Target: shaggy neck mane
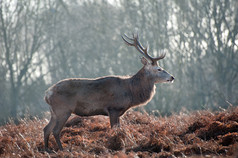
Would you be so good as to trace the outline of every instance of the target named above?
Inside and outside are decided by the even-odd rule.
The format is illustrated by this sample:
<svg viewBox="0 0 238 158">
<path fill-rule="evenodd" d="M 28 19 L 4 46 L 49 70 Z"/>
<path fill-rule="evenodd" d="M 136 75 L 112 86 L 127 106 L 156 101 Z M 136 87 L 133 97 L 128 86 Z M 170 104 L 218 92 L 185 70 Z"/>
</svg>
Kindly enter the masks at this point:
<svg viewBox="0 0 238 158">
<path fill-rule="evenodd" d="M 150 79 L 146 77 L 146 73 L 144 68 L 143 68 L 133 76 L 130 79 L 131 86 L 130 88 L 132 96 L 132 99 L 131 106 L 144 105 L 148 103 L 151 100 L 155 93 L 155 86 L 154 82 Z"/>
</svg>

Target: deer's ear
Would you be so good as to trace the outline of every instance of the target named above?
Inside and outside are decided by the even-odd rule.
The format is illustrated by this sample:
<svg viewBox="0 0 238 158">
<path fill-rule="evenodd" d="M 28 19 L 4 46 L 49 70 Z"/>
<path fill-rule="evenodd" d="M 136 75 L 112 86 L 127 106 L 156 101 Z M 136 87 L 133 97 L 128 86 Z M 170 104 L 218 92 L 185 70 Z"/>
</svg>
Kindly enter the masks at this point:
<svg viewBox="0 0 238 158">
<path fill-rule="evenodd" d="M 149 63 L 145 57 L 141 57 L 141 63 L 144 65 L 150 64 Z"/>
</svg>

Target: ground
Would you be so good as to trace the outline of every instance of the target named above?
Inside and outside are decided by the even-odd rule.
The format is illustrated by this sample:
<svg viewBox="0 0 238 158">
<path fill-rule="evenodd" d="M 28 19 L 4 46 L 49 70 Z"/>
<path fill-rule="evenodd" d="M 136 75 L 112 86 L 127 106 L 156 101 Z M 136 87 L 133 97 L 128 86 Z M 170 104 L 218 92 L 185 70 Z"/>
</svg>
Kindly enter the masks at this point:
<svg viewBox="0 0 238 158">
<path fill-rule="evenodd" d="M 208 111 L 182 112 L 178 114 L 174 114 L 168 117 L 156 116 L 134 111 L 128 111 L 121 119 L 121 127 L 110 129 L 109 118 L 104 116 L 84 117 L 72 116 L 66 124 L 61 134 L 61 141 L 65 151 L 59 151 L 52 135 L 50 138 L 49 145 L 54 152 L 50 153 L 44 152 L 43 135 L 43 128 L 48 123 L 49 119 L 22 119 L 18 125 L 11 123 L 0 127 L 0 157 L 111 157 L 115 158 L 138 157 L 227 157 L 238 157 L 238 107 L 230 107 L 229 109 L 212 112 Z"/>
</svg>

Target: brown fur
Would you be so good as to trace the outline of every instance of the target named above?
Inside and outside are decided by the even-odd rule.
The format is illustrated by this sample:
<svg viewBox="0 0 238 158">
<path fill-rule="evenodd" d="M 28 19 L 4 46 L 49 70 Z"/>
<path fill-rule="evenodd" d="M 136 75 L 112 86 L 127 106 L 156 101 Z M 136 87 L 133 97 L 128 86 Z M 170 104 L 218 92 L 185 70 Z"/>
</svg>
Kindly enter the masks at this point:
<svg viewBox="0 0 238 158">
<path fill-rule="evenodd" d="M 147 49 L 143 49 L 142 53 L 142 47 L 139 49 L 137 45 L 138 41 L 137 37 L 135 37 L 134 44 L 129 43 L 124 40 L 128 45 L 134 45 L 138 50 L 153 62 L 149 63 L 144 57 L 140 59 L 144 65 L 142 69 L 133 76 L 129 77 L 117 76 L 109 76 L 93 79 L 85 79 L 79 78 L 62 80 L 51 87 L 46 91 L 45 100 L 51 107 L 51 119 L 48 125 L 44 129 L 44 142 L 46 151 L 49 151 L 48 146 L 49 135 L 52 131 L 60 150 L 63 150 L 60 140 L 60 133 L 65 123 L 71 114 L 72 113 L 82 116 L 104 115 L 109 116 L 111 126 L 120 125 L 119 117 L 123 115 L 129 108 L 136 106 L 147 104 L 152 98 L 155 92 L 155 83 L 170 82 L 175 78 L 157 65 L 157 61 L 164 58 L 164 55 L 157 58 L 150 57 L 147 53 Z"/>
<path fill-rule="evenodd" d="M 137 74 L 131 77 L 114 76 L 110 76 L 93 79 L 82 79 L 78 78 L 62 80 L 51 87 L 46 91 L 45 101 L 51 106 L 53 110 L 58 109 L 60 105 L 64 105 L 63 112 L 68 110 L 72 113 L 75 113 L 81 116 L 105 115 L 109 115 L 108 109 L 116 109 L 120 111 L 121 115 L 128 109 L 131 107 L 136 106 L 141 104 L 145 104 L 150 101 L 154 93 L 155 86 L 154 83 L 149 80 L 144 75 L 144 69 L 141 69 Z"/>
<path fill-rule="evenodd" d="M 111 128 L 115 125 L 119 125 L 119 117 L 125 113 L 129 108 L 143 104 L 145 104 L 151 100 L 154 94 L 155 86 L 153 82 L 146 75 L 144 66 L 138 73 L 131 77 L 114 76 L 110 76 L 93 79 L 81 79 L 79 78 L 62 80 L 51 87 L 46 91 L 45 100 L 51 107 L 51 113 L 52 117 L 48 125 L 44 128 L 45 142 L 45 147 L 48 152 L 48 138 L 52 130 L 56 140 L 56 141 L 60 149 L 63 149 L 59 139 L 59 134 L 71 113 L 74 113 L 81 116 L 105 115 L 110 117 Z"/>
</svg>

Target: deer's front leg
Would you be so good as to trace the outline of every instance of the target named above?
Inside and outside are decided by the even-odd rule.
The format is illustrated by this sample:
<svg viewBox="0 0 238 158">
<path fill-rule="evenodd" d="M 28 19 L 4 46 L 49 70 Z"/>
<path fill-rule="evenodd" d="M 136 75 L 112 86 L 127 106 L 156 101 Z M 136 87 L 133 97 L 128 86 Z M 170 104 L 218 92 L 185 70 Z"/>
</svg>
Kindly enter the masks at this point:
<svg viewBox="0 0 238 158">
<path fill-rule="evenodd" d="M 111 128 L 113 128 L 113 126 L 118 126 L 119 128 L 120 124 L 120 119 L 119 119 L 121 111 L 114 109 L 108 109 L 108 110 L 110 121 Z"/>
</svg>

